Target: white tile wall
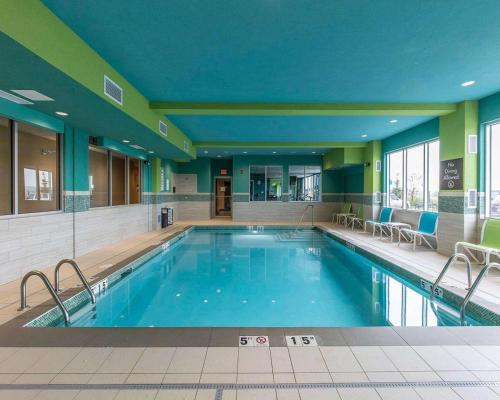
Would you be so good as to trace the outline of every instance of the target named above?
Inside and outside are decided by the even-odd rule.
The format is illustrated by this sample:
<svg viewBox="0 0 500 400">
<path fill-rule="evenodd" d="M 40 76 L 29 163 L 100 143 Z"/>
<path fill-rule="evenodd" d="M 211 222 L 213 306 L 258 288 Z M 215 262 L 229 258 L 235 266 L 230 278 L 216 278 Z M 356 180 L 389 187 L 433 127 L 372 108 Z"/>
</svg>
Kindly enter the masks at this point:
<svg viewBox="0 0 500 400">
<path fill-rule="evenodd" d="M 233 202 L 233 221 L 260 221 L 264 222 L 283 221 L 296 223 L 299 219 L 304 211 L 308 203 L 280 202 Z M 340 210 L 340 203 L 314 203 L 314 221 L 332 221 L 332 212 Z M 309 209 L 304 218 L 304 222 L 311 222 L 311 213 Z"/>
</svg>

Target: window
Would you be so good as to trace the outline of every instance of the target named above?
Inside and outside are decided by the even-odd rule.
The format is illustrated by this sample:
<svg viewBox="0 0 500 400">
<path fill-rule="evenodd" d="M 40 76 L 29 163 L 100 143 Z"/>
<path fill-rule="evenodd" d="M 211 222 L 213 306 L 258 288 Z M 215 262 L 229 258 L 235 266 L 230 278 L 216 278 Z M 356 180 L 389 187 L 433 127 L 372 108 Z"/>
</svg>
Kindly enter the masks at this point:
<svg viewBox="0 0 500 400">
<path fill-rule="evenodd" d="M 126 204 L 126 157 L 117 153 L 111 152 L 112 164 L 112 175 L 111 179 L 112 197 L 111 205 L 122 205 Z"/>
<path fill-rule="evenodd" d="M 289 166 L 289 201 L 320 201 L 321 175 L 321 166 Z"/>
<path fill-rule="evenodd" d="M 59 188 L 59 142 L 57 134 L 48 130 L 20 123 L 18 123 L 17 133 L 18 149 L 18 213 L 26 213 L 52 211 L 58 210 L 60 201 Z"/>
<path fill-rule="evenodd" d="M 129 158 L 129 204 L 136 204 L 140 203 L 141 197 L 141 170 L 140 166 L 141 164 L 139 159 Z"/>
<path fill-rule="evenodd" d="M 2 118 L 0 116 L 0 170 L 2 177 L 2 185 L 0 185 L 0 215 L 11 214 L 12 212 L 12 144 L 12 138 L 10 122 L 8 119 Z"/>
<path fill-rule="evenodd" d="M 109 191 L 108 168 L 109 170 L 108 161 L 108 152 L 107 150 L 89 146 L 89 179 L 90 201 L 90 207 L 100 207 L 109 205 Z"/>
<path fill-rule="evenodd" d="M 387 154 L 388 171 L 387 177 L 388 197 L 387 204 L 391 207 L 401 208 L 420 211 L 424 210 L 437 211 L 438 207 L 439 181 L 439 140 L 426 143 Z"/>
<path fill-rule="evenodd" d="M 280 201 L 282 194 L 282 166 L 250 166 L 250 180 L 249 184 L 250 196 L 250 201 Z"/>
<path fill-rule="evenodd" d="M 89 173 L 90 207 L 100 207 L 112 205 L 138 204 L 141 200 L 141 160 L 127 157 L 124 155 L 93 146 L 89 146 Z"/>
<path fill-rule="evenodd" d="M 500 123 L 496 123 L 488 126 L 487 129 L 487 161 L 486 159 L 487 167 L 487 180 L 486 189 L 487 193 L 486 197 L 487 201 L 487 216 L 495 218 L 500 218 Z"/>
</svg>

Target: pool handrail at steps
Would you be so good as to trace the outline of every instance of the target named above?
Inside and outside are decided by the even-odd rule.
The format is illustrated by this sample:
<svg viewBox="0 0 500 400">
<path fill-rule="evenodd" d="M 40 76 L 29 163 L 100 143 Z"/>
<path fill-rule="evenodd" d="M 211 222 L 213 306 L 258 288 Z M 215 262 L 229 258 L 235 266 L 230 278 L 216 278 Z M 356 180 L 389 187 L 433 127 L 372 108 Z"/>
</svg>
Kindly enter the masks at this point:
<svg viewBox="0 0 500 400">
<path fill-rule="evenodd" d="M 467 272 L 468 284 L 466 290 L 470 290 L 472 283 L 472 268 L 470 259 L 463 253 L 455 253 L 450 257 L 445 265 L 436 280 L 431 287 L 431 294 L 434 294 L 440 283 L 450 266 L 454 265 L 459 259 L 463 260 L 466 264 L 467 268 Z"/>
<path fill-rule="evenodd" d="M 312 204 L 307 204 L 305 208 L 298 222 L 294 231 L 294 235 L 295 234 L 297 233 L 300 226 L 309 207 L 311 207 L 311 226 L 314 227 L 314 205 Z"/>
<path fill-rule="evenodd" d="M 26 304 L 27 292 L 26 288 L 28 279 L 32 276 L 38 276 L 42 280 L 53 299 L 62 312 L 66 326 L 71 322 L 69 313 L 47 277 L 43 272 L 37 270 L 33 270 L 25 274 L 21 282 L 20 291 L 21 289 L 21 305 L 19 311 L 26 309 L 29 306 Z"/>
<path fill-rule="evenodd" d="M 67 264 L 71 265 L 80 279 L 85 288 L 89 294 L 92 302 L 94 305 L 96 302 L 96 297 L 89 284 L 75 260 L 69 259 L 62 259 L 56 266 L 54 272 L 54 287 L 57 294 L 61 291 L 60 282 L 59 271 L 62 265 Z"/>
</svg>

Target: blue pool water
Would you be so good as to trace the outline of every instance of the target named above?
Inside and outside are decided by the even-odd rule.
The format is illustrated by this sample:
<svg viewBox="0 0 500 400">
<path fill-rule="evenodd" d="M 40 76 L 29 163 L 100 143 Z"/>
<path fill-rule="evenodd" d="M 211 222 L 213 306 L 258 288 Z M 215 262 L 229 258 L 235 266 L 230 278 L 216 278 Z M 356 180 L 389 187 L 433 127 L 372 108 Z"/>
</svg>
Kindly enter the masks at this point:
<svg viewBox="0 0 500 400">
<path fill-rule="evenodd" d="M 245 230 L 193 230 L 170 248 L 153 257 L 142 266 L 98 296 L 97 304 L 84 312 L 73 322 L 71 326 L 170 327 L 309 327 L 405 325 L 410 326 L 458 325 L 458 320 L 446 311 L 436 314 L 427 297 L 421 292 L 387 273 L 368 259 L 356 253 L 318 231 L 303 231 L 290 238 L 289 231 L 271 230 L 256 232 Z"/>
</svg>

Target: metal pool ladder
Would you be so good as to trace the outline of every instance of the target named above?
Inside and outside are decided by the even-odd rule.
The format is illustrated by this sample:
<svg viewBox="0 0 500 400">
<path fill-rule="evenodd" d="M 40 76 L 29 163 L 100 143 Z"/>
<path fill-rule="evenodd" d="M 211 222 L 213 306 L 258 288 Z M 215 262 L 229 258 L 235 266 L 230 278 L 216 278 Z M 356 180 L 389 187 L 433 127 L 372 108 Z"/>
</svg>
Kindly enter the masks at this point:
<svg viewBox="0 0 500 400">
<path fill-rule="evenodd" d="M 38 276 L 42 280 L 53 299 L 62 312 L 64 319 L 66 325 L 70 323 L 70 317 L 68 312 L 62 301 L 52 286 L 49 280 L 45 274 L 40 271 L 34 270 L 27 273 L 23 278 L 21 282 L 21 306 L 19 310 L 23 310 L 28 307 L 26 303 L 26 287 L 28 279 L 32 276 Z"/>
<path fill-rule="evenodd" d="M 452 256 L 451 256 L 434 283 L 431 288 L 431 293 L 434 294 L 440 283 L 450 266 L 454 265 L 458 260 L 462 260 L 466 263 L 467 269 L 468 285 L 466 289 L 469 290 L 472 284 L 472 278 L 471 263 L 469 259 L 465 254 L 461 253 L 456 253 Z"/>
<path fill-rule="evenodd" d="M 63 259 L 57 264 L 55 268 L 54 275 L 55 290 L 58 294 L 61 291 L 60 286 L 60 282 L 59 271 L 62 265 L 66 264 L 70 264 L 73 268 L 77 274 L 88 293 L 89 293 L 92 303 L 95 304 L 96 302 L 95 294 L 93 292 L 89 284 L 78 265 L 74 260 L 70 259 Z"/>
<path fill-rule="evenodd" d="M 309 207 L 311 207 L 311 226 L 314 226 L 314 206 L 313 204 L 309 204 L 308 206 L 307 204 L 303 212 L 299 221 L 296 226 L 294 233 L 296 235 L 300 226 Z"/>
</svg>

